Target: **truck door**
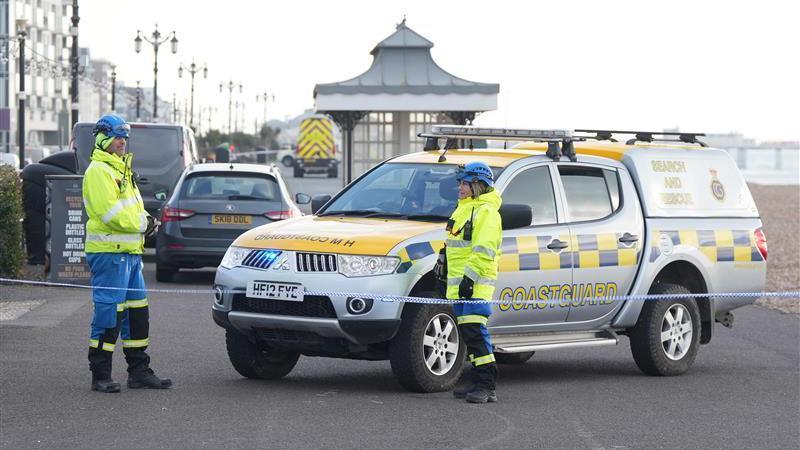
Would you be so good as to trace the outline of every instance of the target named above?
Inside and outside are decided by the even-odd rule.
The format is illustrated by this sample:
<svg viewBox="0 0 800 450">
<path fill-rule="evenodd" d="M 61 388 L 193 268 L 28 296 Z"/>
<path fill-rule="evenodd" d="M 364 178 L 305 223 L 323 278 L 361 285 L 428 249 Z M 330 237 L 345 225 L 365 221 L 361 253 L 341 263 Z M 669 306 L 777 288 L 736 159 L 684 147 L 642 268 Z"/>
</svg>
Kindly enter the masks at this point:
<svg viewBox="0 0 800 450">
<path fill-rule="evenodd" d="M 573 282 L 568 323 L 599 319 L 609 314 L 622 303 L 601 299 L 608 296 L 627 295 L 636 274 L 643 237 L 643 219 L 635 189 L 626 170 L 615 167 L 575 163 L 558 163 L 557 168 L 573 245 Z"/>
<path fill-rule="evenodd" d="M 503 204 L 526 204 L 532 207 L 533 221 L 529 227 L 504 231 L 498 278 L 494 297 L 503 303 L 493 305 L 494 310 L 489 323 L 494 332 L 507 332 L 526 331 L 522 328 L 549 323 L 564 323 L 570 307 L 548 301 L 554 298 L 558 299 L 561 291 L 552 287 L 572 284 L 569 228 L 559 217 L 559 197 L 555 195 L 553 179 L 557 176 L 554 165 L 548 162 L 522 168 L 515 172 L 502 190 Z"/>
</svg>

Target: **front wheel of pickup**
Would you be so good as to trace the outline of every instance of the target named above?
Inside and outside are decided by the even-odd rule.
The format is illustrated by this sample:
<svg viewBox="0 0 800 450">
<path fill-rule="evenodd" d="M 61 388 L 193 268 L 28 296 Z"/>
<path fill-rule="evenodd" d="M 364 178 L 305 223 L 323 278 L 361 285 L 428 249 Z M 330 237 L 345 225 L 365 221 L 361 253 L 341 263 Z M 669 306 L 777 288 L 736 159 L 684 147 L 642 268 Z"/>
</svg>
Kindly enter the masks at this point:
<svg viewBox="0 0 800 450">
<path fill-rule="evenodd" d="M 229 358 L 235 370 L 244 377 L 255 379 L 275 380 L 286 376 L 295 366 L 300 356 L 298 352 L 278 351 L 260 346 L 250 341 L 244 334 L 231 330 L 226 330 L 226 345 Z"/>
<path fill-rule="evenodd" d="M 630 336 L 631 350 L 636 364 L 644 374 L 658 376 L 671 376 L 683 374 L 690 368 L 698 352 L 700 335 L 700 315 L 698 306 L 693 298 L 682 297 L 677 299 L 646 300 L 636 325 L 631 331 Z M 691 295 L 690 291 L 681 285 L 666 283 L 660 283 L 652 288 L 650 294 Z"/>
<path fill-rule="evenodd" d="M 415 392 L 439 392 L 451 389 L 459 379 L 464 365 L 465 347 L 460 337 L 455 316 L 451 307 L 446 305 L 405 304 L 401 325 L 389 348 L 391 367 L 400 384 L 407 390 Z M 436 295 L 431 292 L 419 296 L 432 297 Z"/>
</svg>

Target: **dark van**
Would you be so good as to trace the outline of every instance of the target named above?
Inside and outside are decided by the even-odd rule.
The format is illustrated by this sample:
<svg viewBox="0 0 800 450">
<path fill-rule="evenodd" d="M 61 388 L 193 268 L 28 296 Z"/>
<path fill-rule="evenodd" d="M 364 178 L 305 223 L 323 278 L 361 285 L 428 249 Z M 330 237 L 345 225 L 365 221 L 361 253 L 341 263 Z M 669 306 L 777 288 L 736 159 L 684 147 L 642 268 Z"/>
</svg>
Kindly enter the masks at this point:
<svg viewBox="0 0 800 450">
<path fill-rule="evenodd" d="M 190 128 L 175 124 L 131 123 L 131 130 L 128 145 L 128 151 L 134 153 L 133 170 L 138 176 L 137 183 L 144 202 L 145 208 L 152 217 L 159 217 L 158 211 L 171 195 L 173 187 L 187 166 L 198 161 L 198 154 L 193 132 Z M 92 133 L 95 123 L 78 123 L 74 126 L 71 147 L 76 153 L 78 164 L 78 173 L 83 175 L 90 162 L 90 155 L 94 145 L 94 137 Z"/>
</svg>

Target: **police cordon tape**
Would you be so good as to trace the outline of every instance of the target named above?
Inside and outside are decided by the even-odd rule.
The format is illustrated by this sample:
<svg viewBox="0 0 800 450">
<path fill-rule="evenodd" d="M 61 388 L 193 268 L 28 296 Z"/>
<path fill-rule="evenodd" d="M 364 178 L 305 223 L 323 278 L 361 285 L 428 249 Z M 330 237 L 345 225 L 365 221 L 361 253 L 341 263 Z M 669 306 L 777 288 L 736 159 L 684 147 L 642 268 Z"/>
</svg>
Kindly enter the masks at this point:
<svg viewBox="0 0 800 450">
<path fill-rule="evenodd" d="M 482 303 L 504 305 L 558 305 L 567 306 L 576 300 L 568 298 L 541 300 L 514 299 L 500 300 L 462 299 L 458 300 L 373 293 L 362 293 L 331 291 L 319 291 L 305 290 L 304 294 L 309 295 L 333 297 L 354 297 L 367 298 L 387 302 L 399 302 L 425 304 L 451 304 L 455 302 L 461 302 Z M 660 294 L 621 295 L 602 297 L 588 297 L 579 299 L 582 305 L 591 302 L 595 304 L 604 304 L 622 301 L 673 300 L 684 299 L 711 298 L 718 300 L 745 298 L 795 298 L 800 299 L 800 289 L 791 291 L 715 293 Z M 207 294 L 212 295 L 220 293 L 245 294 L 247 290 L 239 289 L 224 290 L 220 289 L 162 289 L 107 287 L 100 287 L 88 285 L 48 282 L 43 281 L 0 278 L 0 284 L 14 284 L 81 289 L 88 289 L 126 291 L 179 294 Z M 568 304 L 563 305 L 566 299 Z"/>
</svg>

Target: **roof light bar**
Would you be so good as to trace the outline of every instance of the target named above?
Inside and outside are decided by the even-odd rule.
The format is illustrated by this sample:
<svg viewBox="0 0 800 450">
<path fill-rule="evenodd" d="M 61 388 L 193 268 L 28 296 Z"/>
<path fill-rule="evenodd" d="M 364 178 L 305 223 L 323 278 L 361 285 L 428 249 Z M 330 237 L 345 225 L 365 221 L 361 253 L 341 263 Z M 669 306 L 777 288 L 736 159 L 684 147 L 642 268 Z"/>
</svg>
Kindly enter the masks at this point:
<svg viewBox="0 0 800 450">
<path fill-rule="evenodd" d="M 538 141 L 561 140 L 572 137 L 573 131 L 564 129 L 519 129 L 497 128 L 451 125 L 433 125 L 430 133 L 423 133 L 419 135 L 423 137 L 475 138 L 486 139 L 509 140 Z"/>
</svg>

